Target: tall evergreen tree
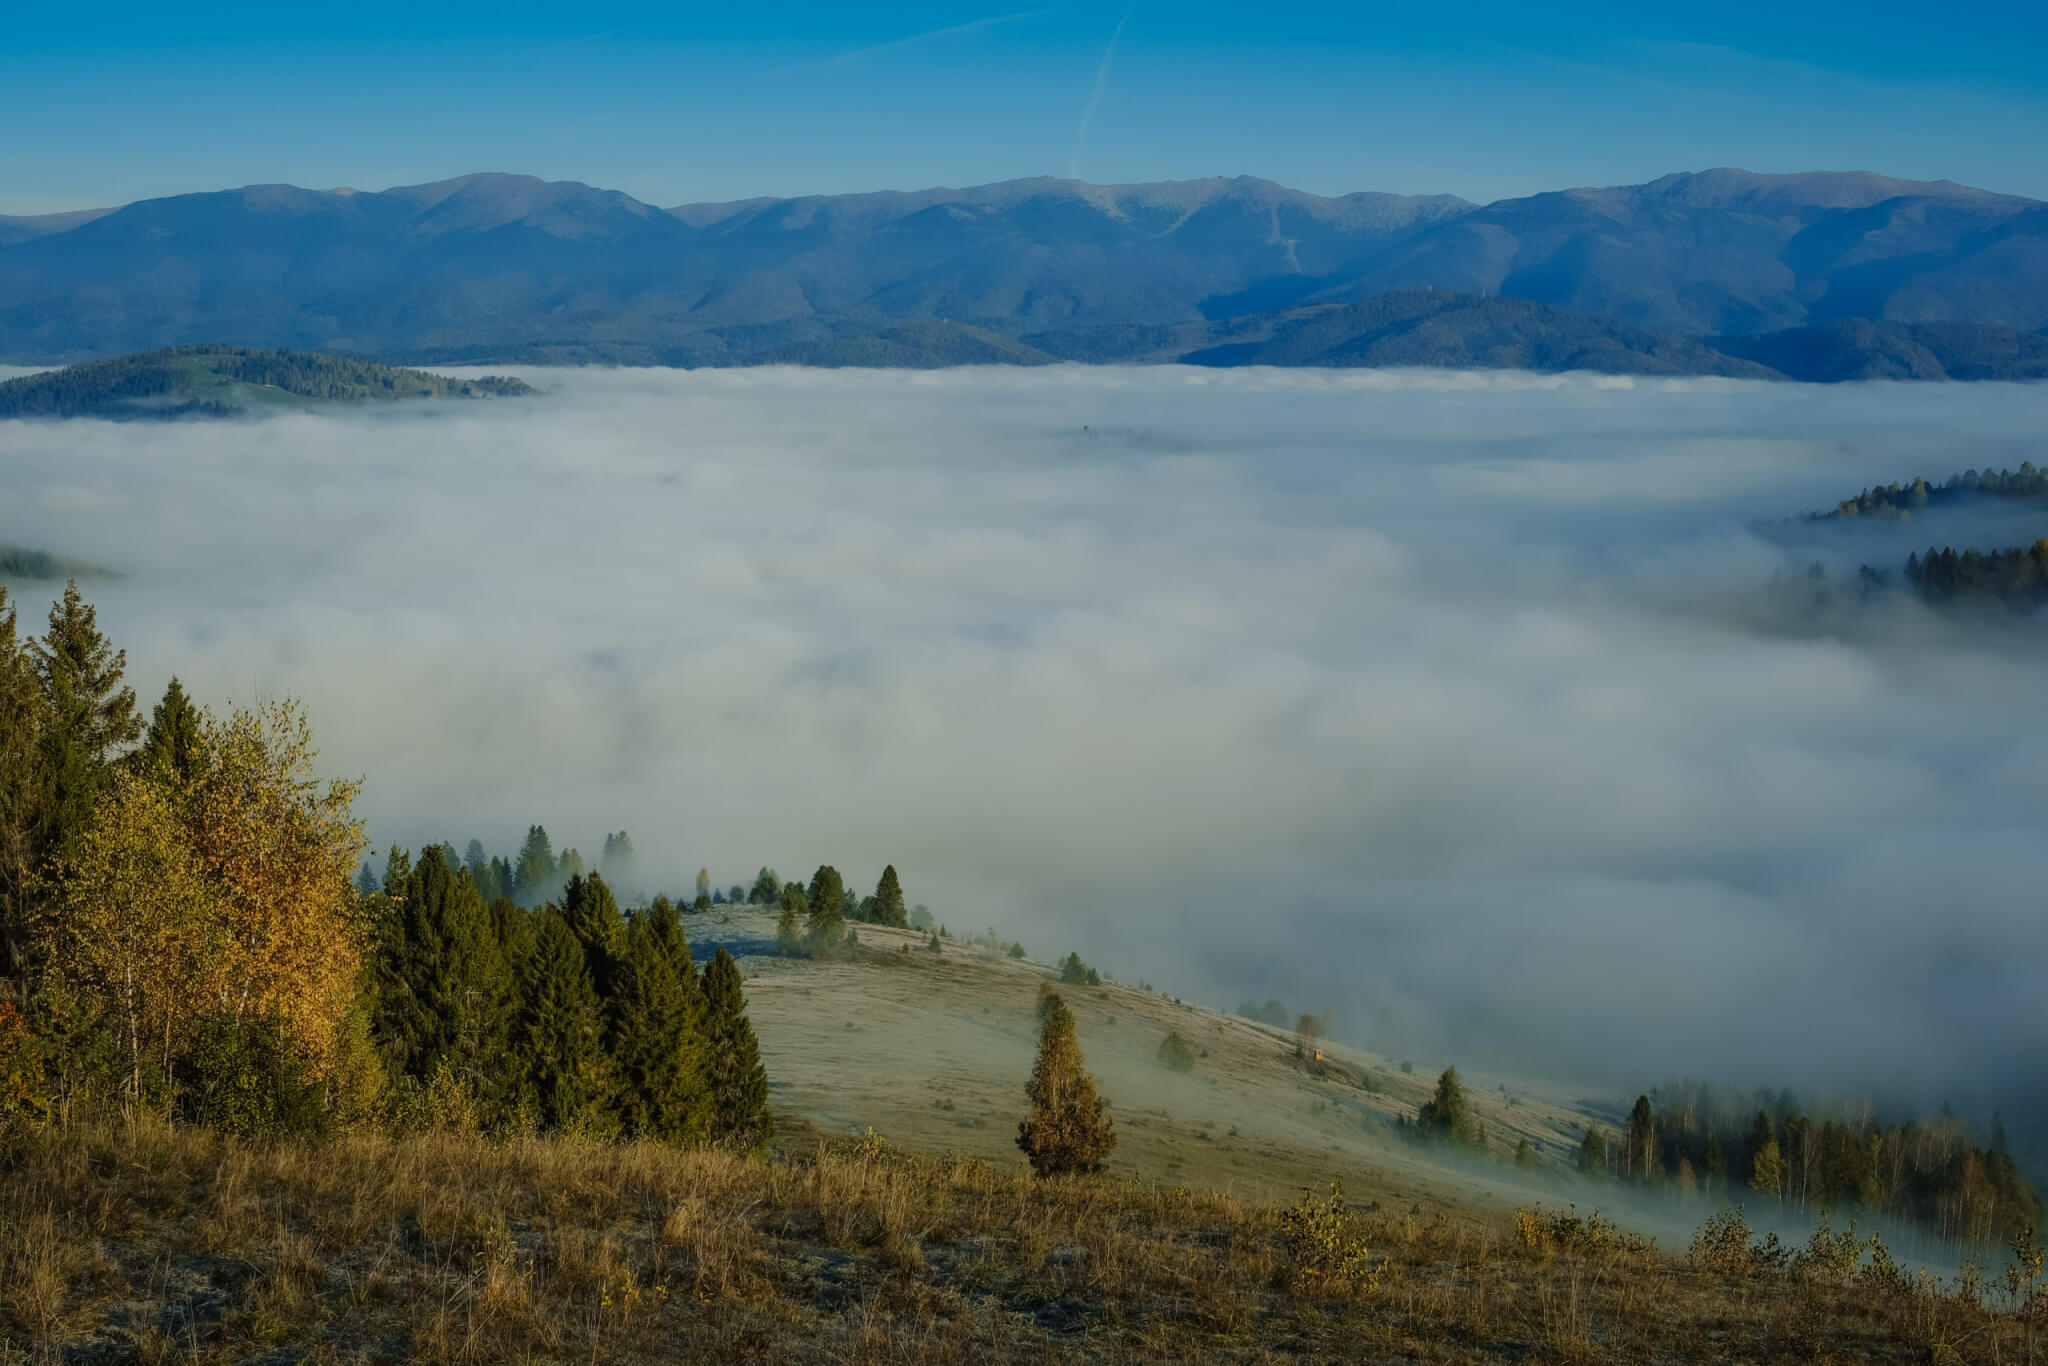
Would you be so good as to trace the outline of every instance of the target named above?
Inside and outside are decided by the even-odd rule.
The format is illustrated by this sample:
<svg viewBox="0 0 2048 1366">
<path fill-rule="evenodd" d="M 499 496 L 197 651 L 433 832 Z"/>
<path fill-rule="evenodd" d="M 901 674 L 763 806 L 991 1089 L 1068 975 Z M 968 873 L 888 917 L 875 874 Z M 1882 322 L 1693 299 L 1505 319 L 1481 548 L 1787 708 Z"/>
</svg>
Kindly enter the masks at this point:
<svg viewBox="0 0 2048 1366">
<path fill-rule="evenodd" d="M 607 834 L 600 864 L 600 871 L 610 882 L 625 885 L 631 875 L 635 853 L 632 841 L 628 833 L 622 830 L 615 833 Z"/>
<path fill-rule="evenodd" d="M 402 898 L 405 894 L 407 880 L 411 874 L 412 862 L 408 851 L 394 844 L 387 852 L 386 865 L 382 881 L 382 890 L 387 898 Z"/>
<path fill-rule="evenodd" d="M 521 974 L 521 1006 L 515 1031 L 515 1046 L 524 1068 L 523 1092 L 541 1123 L 551 1129 L 602 1133 L 611 1130 L 611 1072 L 605 1046 L 603 1011 L 589 972 L 583 945 L 559 913 L 548 909 L 534 919 L 534 945 Z"/>
<path fill-rule="evenodd" d="M 711 1134 L 712 1140 L 752 1148 L 765 1144 L 771 1132 L 767 1080 L 756 1039 L 748 1020 L 740 971 L 722 946 L 705 970 L 703 988 L 712 1112 Z"/>
<path fill-rule="evenodd" d="M 614 988 L 613 978 L 624 951 L 626 927 L 620 907 L 601 875 L 593 874 L 588 877 L 572 876 L 564 892 L 561 916 L 584 948 L 593 983 L 600 997 L 610 997 Z"/>
<path fill-rule="evenodd" d="M 840 874 L 830 865 L 821 865 L 814 875 L 806 895 L 809 920 L 807 938 L 813 951 L 828 951 L 838 946 L 844 938 L 844 886 Z"/>
<path fill-rule="evenodd" d="M 535 905 L 552 896 L 557 888 L 557 864 L 547 833 L 543 827 L 538 824 L 531 826 L 514 864 L 517 897 L 523 904 Z"/>
<path fill-rule="evenodd" d="M 1607 1143 L 1596 1127 L 1589 1124 L 1578 1151 L 1577 1163 L 1580 1170 L 1590 1175 L 1604 1174 L 1607 1167 Z"/>
<path fill-rule="evenodd" d="M 1447 1067 L 1440 1077 L 1432 1100 L 1424 1104 L 1418 1114 L 1417 1123 L 1424 1134 L 1442 1141 L 1475 1147 L 1483 1145 L 1483 1138 L 1469 1100 L 1455 1067 Z"/>
<path fill-rule="evenodd" d="M 1017 1140 L 1036 1174 L 1042 1177 L 1098 1171 L 1117 1140 L 1078 1044 L 1073 1017 L 1057 994 L 1048 994 L 1039 1005 L 1041 1028 L 1038 1052 L 1026 1091 L 1032 1110 L 1020 1124 Z"/>
<path fill-rule="evenodd" d="M 121 684 L 126 662 L 125 651 L 116 651 L 97 628 L 95 608 L 84 602 L 75 583 L 69 583 L 61 600 L 52 606 L 45 638 L 29 642 L 29 652 L 46 704 L 42 759 L 50 784 L 40 847 L 45 854 L 64 854 L 90 822 L 93 806 L 106 783 L 114 760 L 142 736 L 134 690 Z"/>
<path fill-rule="evenodd" d="M 203 744 L 201 713 L 186 695 L 178 678 L 173 675 L 162 698 L 153 710 L 151 721 L 142 744 L 134 756 L 136 770 L 141 774 L 182 786 L 190 781 Z"/>
<path fill-rule="evenodd" d="M 666 900 L 633 918 L 617 968 L 615 990 L 609 1002 L 618 1115 L 624 1134 L 672 1144 L 693 1144 L 703 1141 L 710 1127 L 711 1099 L 703 998 L 696 988 L 693 969 L 687 979 L 677 969 L 689 964 L 689 949 Z"/>
<path fill-rule="evenodd" d="M 794 883 L 783 885 L 779 893 L 780 906 L 777 925 L 778 950 L 785 954 L 801 954 L 805 945 L 805 932 L 802 926 L 807 917 L 808 909 L 804 888 Z"/>
<path fill-rule="evenodd" d="M 896 870 L 892 864 L 885 867 L 874 894 L 874 910 L 872 918 L 878 924 L 900 928 L 908 928 L 908 909 Z"/>
<path fill-rule="evenodd" d="M 1630 1114 L 1624 1145 L 1624 1166 L 1628 1176 L 1639 1181 L 1648 1181 L 1661 1167 L 1657 1138 L 1656 1116 L 1646 1095 L 1639 1095 Z"/>
<path fill-rule="evenodd" d="M 46 700 L 37 679 L 34 656 L 18 635 L 18 612 L 0 585 L 0 975 L 19 976 L 27 971 L 31 887 L 43 830 L 48 791 L 42 734 L 46 721 Z"/>
<path fill-rule="evenodd" d="M 498 942 L 492 920 L 466 870 L 450 866 L 443 847 L 429 845 L 405 878 L 403 891 L 386 912 L 372 969 L 375 997 L 371 1031 L 394 1071 L 426 1082 L 443 1065 L 453 1069 L 479 1098 L 504 1099 L 502 1081 L 515 1002 L 515 983 Z"/>
</svg>

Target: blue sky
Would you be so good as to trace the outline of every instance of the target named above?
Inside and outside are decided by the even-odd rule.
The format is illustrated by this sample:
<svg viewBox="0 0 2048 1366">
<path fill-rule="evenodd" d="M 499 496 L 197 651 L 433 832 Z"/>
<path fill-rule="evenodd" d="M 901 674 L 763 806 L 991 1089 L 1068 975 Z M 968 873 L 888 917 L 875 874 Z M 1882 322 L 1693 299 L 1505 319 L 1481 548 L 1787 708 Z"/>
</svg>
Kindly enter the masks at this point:
<svg viewBox="0 0 2048 1366">
<path fill-rule="evenodd" d="M 1765 171 L 1861 168 L 2048 197 L 2048 6 L 1724 3 L 1699 8 L 1599 2 L 1562 9 L 1476 0 L 1461 6 L 1127 4 L 938 3 L 861 7 L 768 0 L 741 6 L 472 3 L 354 10 L 221 0 L 204 7 L 110 3 L 88 8 L 16 4 L 0 32 L 0 212 L 44 212 L 265 181 L 380 188 L 489 169 L 582 180 L 659 202 L 973 183 L 1041 173 L 1115 182 L 1248 172 L 1325 194 L 1358 189 L 1456 193 L 1479 201 L 1566 185 L 1638 182 L 1668 171 L 1732 164 Z"/>
</svg>

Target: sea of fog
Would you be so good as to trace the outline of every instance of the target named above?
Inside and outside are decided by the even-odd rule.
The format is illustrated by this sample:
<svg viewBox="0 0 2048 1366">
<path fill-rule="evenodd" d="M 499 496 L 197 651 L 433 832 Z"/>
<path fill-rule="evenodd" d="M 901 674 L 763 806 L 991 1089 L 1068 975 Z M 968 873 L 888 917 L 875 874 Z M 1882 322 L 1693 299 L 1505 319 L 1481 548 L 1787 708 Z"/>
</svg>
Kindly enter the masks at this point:
<svg viewBox="0 0 2048 1366">
<path fill-rule="evenodd" d="M 720 885 L 832 863 L 865 887 L 887 861 L 956 932 L 993 926 L 1044 959 L 1075 949 L 1116 976 L 1226 1006 L 1249 995 L 1337 1013 L 1344 1032 L 1413 1056 L 1635 1087 L 1683 1074 L 1811 1087 L 1876 1085 L 1978 1103 L 2037 1089 L 2048 1031 L 2039 1003 L 2048 665 L 2038 622 L 1959 625 L 1912 608 L 1788 621 L 1763 605 L 1772 575 L 1903 559 L 1907 545 L 1973 533 L 1959 524 L 1849 538 L 1776 522 L 1880 482 L 2040 459 L 2048 387 L 1956 385 L 1820 387 L 1493 374 L 1065 368 L 942 372 L 524 370 L 541 397 L 207 424 L 0 423 L 0 539 L 106 565 L 122 576 L 88 586 L 147 703 L 173 672 L 213 704 L 291 694 L 307 703 L 332 771 L 368 777 L 360 808 L 377 843 L 471 839 L 508 853 L 533 821 L 588 853 L 623 827 L 657 883 L 681 889 L 703 864 Z M 14 585 L 31 617 L 56 586 Z"/>
</svg>

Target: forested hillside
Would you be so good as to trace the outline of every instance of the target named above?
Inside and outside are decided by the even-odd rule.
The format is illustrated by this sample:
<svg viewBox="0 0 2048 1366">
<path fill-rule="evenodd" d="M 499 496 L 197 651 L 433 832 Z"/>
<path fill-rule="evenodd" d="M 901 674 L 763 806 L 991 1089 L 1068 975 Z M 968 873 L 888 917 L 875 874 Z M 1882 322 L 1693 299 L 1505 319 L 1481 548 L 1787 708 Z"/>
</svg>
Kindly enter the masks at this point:
<svg viewBox="0 0 2048 1366">
<path fill-rule="evenodd" d="M 359 358 L 205 345 L 187 345 L 94 361 L 0 383 L 0 418 L 59 418 L 85 416 L 124 418 L 224 417 L 295 400 L 310 402 L 351 402 L 408 398 L 474 398 L 518 396 L 532 392 L 521 380 L 495 376 L 457 380 L 416 370 L 396 369 Z"/>
<path fill-rule="evenodd" d="M 2032 608 L 2048 603 L 2048 534 L 2027 545 L 1985 549 L 1967 546 L 1959 552 L 1951 545 L 1930 545 L 1925 553 L 1910 552 L 1901 572 L 1904 585 L 1927 602 L 1939 604 L 1990 603 L 2015 608 Z M 1868 488 L 1825 513 L 1815 514 L 1815 520 L 1840 523 L 1871 519 L 1891 523 L 1910 523 L 1916 513 L 1963 510 L 1974 503 L 1995 502 L 2039 509 L 2041 530 L 2048 533 L 2048 477 L 2028 461 L 2015 470 L 1969 470 L 1933 484 L 1922 476 L 1904 485 L 1896 483 Z M 1882 585 L 1889 581 L 1890 570 L 1865 566 L 1862 573 L 1867 584 Z"/>
<path fill-rule="evenodd" d="M 416 861 L 394 848 L 380 886 L 352 883 L 363 844 L 354 782 L 318 780 L 309 722 L 289 701 L 217 715 L 193 703 L 175 678 L 146 719 L 124 677 L 127 657 L 100 633 L 94 610 L 72 586 L 53 607 L 43 636 L 23 639 L 16 609 L 0 589 L 0 1133 L 93 1114 L 147 1115 L 245 1136 L 316 1136 L 348 1129 L 538 1132 L 755 1148 L 768 1137 L 767 1084 L 736 964 L 721 950 L 699 974 L 677 910 L 665 897 L 623 909 L 600 873 L 549 866 L 521 905 L 503 894 L 487 901 L 471 871 L 431 846 Z"/>
</svg>

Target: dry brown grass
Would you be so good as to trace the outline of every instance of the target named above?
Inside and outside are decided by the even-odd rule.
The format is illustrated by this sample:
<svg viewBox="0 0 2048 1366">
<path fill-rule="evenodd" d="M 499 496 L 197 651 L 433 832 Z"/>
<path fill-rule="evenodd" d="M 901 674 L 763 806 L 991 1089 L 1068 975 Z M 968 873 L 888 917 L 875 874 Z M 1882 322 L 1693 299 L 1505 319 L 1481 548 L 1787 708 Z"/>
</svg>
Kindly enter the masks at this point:
<svg viewBox="0 0 2048 1366">
<path fill-rule="evenodd" d="M 1514 1228 L 1442 1215 L 1340 1212 L 1320 1244 L 1370 1249 L 1371 1276 L 1303 1276 L 1300 1212 L 1198 1191 L 1102 1181 L 1044 1181 L 970 1157 L 917 1157 L 877 1143 L 787 1143 L 799 1154 L 775 1160 L 563 1141 L 352 1136 L 323 1145 L 252 1146 L 196 1132 L 144 1126 L 51 1132 L 17 1142 L 0 1157 L 0 1361 L 672 1361 L 849 1362 L 1402 1360 L 1407 1361 L 2031 1361 L 2048 1345 L 2035 1319 L 1901 1283 L 1818 1284 L 1781 1275 L 1718 1276 L 1633 1239 L 1546 1218 Z"/>
</svg>

